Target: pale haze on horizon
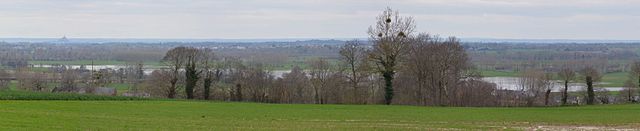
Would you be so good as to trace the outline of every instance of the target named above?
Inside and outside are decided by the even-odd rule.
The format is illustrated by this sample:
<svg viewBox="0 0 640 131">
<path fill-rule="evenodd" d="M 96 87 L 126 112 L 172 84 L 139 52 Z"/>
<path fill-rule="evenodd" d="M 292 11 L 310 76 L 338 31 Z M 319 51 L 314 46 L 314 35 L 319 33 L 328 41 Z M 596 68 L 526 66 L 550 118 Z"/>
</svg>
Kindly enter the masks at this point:
<svg viewBox="0 0 640 131">
<path fill-rule="evenodd" d="M 60 37 L 64 36 L 82 38 L 198 38 L 202 39 L 285 38 L 365 38 L 367 28 L 375 22 L 375 17 L 388 7 L 398 10 L 401 16 L 413 16 L 417 25 L 417 31 L 446 36 L 454 36 L 466 38 L 511 38 L 534 39 L 595 39 L 640 40 L 640 0 L 634 0 L 348 0 L 185 0 L 1 0 L 0 5 L 0 38 L 15 38 Z"/>
</svg>

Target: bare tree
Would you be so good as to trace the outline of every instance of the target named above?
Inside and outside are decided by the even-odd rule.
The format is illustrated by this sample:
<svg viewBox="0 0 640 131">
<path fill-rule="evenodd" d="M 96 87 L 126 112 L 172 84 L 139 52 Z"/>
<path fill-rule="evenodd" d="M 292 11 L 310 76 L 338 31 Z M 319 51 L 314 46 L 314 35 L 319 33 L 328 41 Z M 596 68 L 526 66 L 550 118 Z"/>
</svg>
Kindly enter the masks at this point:
<svg viewBox="0 0 640 131">
<path fill-rule="evenodd" d="M 65 69 L 62 73 L 61 75 L 60 86 L 53 89 L 53 92 L 71 92 L 78 91 L 77 81 L 79 76 L 78 75 L 77 71 L 72 69 Z"/>
<path fill-rule="evenodd" d="M 126 69 L 124 69 L 124 75 L 126 75 L 127 83 L 129 83 L 129 93 L 135 93 L 133 94 L 139 93 L 141 85 L 144 79 L 144 69 L 143 71 L 144 66 L 143 62 L 139 61 L 137 62 L 127 62 L 126 65 Z"/>
<path fill-rule="evenodd" d="M 628 100 L 631 102 L 636 102 L 630 97 L 632 97 L 631 94 L 632 94 L 631 91 L 634 90 L 630 88 L 637 87 L 635 88 L 640 87 L 640 61 L 636 61 L 631 64 L 630 78 L 629 81 L 630 83 L 634 83 L 638 86 L 629 86 L 628 88 L 629 93 L 627 93 L 629 98 Z"/>
<path fill-rule="evenodd" d="M 48 73 L 44 72 L 34 72 L 33 77 L 33 86 L 32 90 L 35 91 L 42 91 L 48 88 Z"/>
<path fill-rule="evenodd" d="M 325 89 L 326 89 L 329 82 L 330 78 L 333 74 L 330 70 L 330 66 L 329 62 L 322 58 L 316 58 L 318 59 L 313 59 L 308 62 L 311 68 L 309 73 L 310 77 L 311 84 L 313 88 L 314 92 L 314 99 L 316 104 L 325 104 L 326 102 Z"/>
<path fill-rule="evenodd" d="M 563 67 L 558 73 L 558 75 L 564 83 L 564 88 L 562 92 L 562 105 L 566 105 L 567 104 L 568 92 L 569 82 L 570 82 L 575 79 L 576 75 L 575 71 L 571 68 L 567 67 Z"/>
<path fill-rule="evenodd" d="M 19 68 L 17 72 L 16 78 L 18 81 L 18 89 L 26 90 L 31 91 L 42 91 L 46 89 L 48 84 L 48 76 L 46 72 L 31 71 L 30 69 L 26 68 Z"/>
<path fill-rule="evenodd" d="M 287 103 L 311 103 L 309 102 L 313 100 L 308 96 L 311 96 L 310 89 L 308 89 L 309 85 L 309 80 L 306 73 L 300 68 L 296 65 L 289 73 L 283 74 L 283 76 L 282 80 L 284 84 L 284 91 L 286 91 L 282 94 L 286 96 L 285 97 L 284 101 Z"/>
<path fill-rule="evenodd" d="M 353 93 L 352 97 L 354 98 L 354 103 L 360 103 L 365 104 L 366 102 L 364 91 L 360 91 L 360 85 L 366 78 L 370 76 L 370 67 L 369 63 L 366 58 L 365 53 L 365 49 L 359 41 L 354 40 L 352 41 L 347 41 L 341 48 L 339 52 L 341 56 L 341 60 L 343 64 L 345 64 L 346 75 L 345 76 L 348 80 L 352 89 L 353 89 Z"/>
<path fill-rule="evenodd" d="M 403 77 L 404 87 L 412 87 L 404 89 L 404 95 L 413 96 L 414 104 L 425 105 L 429 105 L 433 104 L 438 105 L 450 105 L 449 101 L 453 98 L 459 98 L 448 96 L 451 94 L 450 89 L 460 86 L 465 80 L 471 76 L 470 70 L 472 66 L 464 49 L 457 39 L 452 37 L 447 39 L 443 39 L 438 37 L 434 37 L 427 34 L 420 34 L 412 39 L 412 43 L 404 62 L 400 71 Z"/>
<path fill-rule="evenodd" d="M 209 99 L 210 95 L 210 90 L 211 86 L 216 83 L 212 83 L 216 80 L 214 79 L 218 79 L 221 77 L 222 73 L 220 63 L 216 63 L 215 58 L 214 52 L 210 49 L 207 48 L 202 50 L 203 58 L 203 67 L 202 71 L 204 75 L 203 82 L 203 86 L 204 90 L 203 93 L 203 97 L 205 100 Z"/>
<path fill-rule="evenodd" d="M 185 64 L 184 53 L 187 49 L 186 47 L 177 47 L 172 49 L 167 52 L 163 59 L 163 63 L 170 68 L 171 73 L 170 76 L 170 80 L 169 78 L 170 85 L 168 94 L 167 98 L 175 98 L 177 93 L 177 84 L 179 79 L 180 71 L 180 70 L 183 66 Z"/>
<path fill-rule="evenodd" d="M 161 70 L 155 70 L 150 74 L 148 79 L 146 81 L 147 83 L 144 89 L 149 95 L 156 97 L 175 98 L 177 94 L 177 91 L 176 86 L 172 85 L 171 80 L 174 79 L 172 75 L 172 71 L 164 69 L 159 69 Z"/>
<path fill-rule="evenodd" d="M 12 76 L 7 71 L 3 69 L 4 70 L 0 70 L 0 91 L 4 91 L 9 90 L 9 86 L 11 79 Z"/>
<path fill-rule="evenodd" d="M 393 82 L 395 75 L 397 66 L 401 57 L 406 53 L 406 49 L 409 44 L 409 38 L 415 27 L 413 19 L 410 17 L 400 17 L 397 11 L 387 8 L 382 14 L 377 17 L 377 20 L 375 25 L 369 28 L 368 32 L 370 36 L 370 41 L 374 43 L 373 48 L 369 54 L 370 59 L 377 65 L 377 71 L 381 74 L 384 79 L 385 85 L 385 104 L 391 104 L 394 95 Z"/>
<path fill-rule="evenodd" d="M 547 106 L 550 104 L 549 101 L 551 93 L 551 89 L 552 90 L 554 86 L 553 85 L 554 83 L 552 82 L 553 76 L 553 74 L 549 73 L 545 73 L 545 75 L 542 82 L 545 85 L 543 85 L 546 91 L 545 90 L 545 95 L 544 99 L 545 99 L 544 105 Z"/>
<path fill-rule="evenodd" d="M 17 68 L 15 74 L 17 82 L 18 82 L 16 87 L 19 89 L 21 89 L 26 90 L 31 89 L 32 84 L 31 80 L 32 74 L 31 70 L 28 68 Z"/>
<path fill-rule="evenodd" d="M 483 81 L 480 77 L 471 77 L 463 81 L 462 81 L 460 85 L 451 88 L 450 96 L 451 98 L 449 105 L 454 106 L 494 106 L 498 105 L 497 92 L 495 84 Z"/>
<path fill-rule="evenodd" d="M 534 106 L 539 97 L 540 96 L 541 96 L 543 92 L 549 88 L 548 86 L 551 86 L 551 82 L 549 78 L 547 77 L 543 71 L 534 69 L 529 69 L 522 73 L 522 74 L 518 82 L 519 87 L 520 87 L 519 91 L 522 92 L 522 97 L 524 97 L 527 106 Z"/>
<path fill-rule="evenodd" d="M 244 79 L 243 80 L 245 84 L 245 89 L 249 92 L 247 92 L 251 101 L 260 102 L 267 102 L 268 92 L 271 88 L 271 85 L 273 85 L 273 79 L 274 77 L 270 71 L 265 70 L 263 65 L 261 64 L 254 64 L 256 65 L 251 65 L 246 71 L 245 69 L 246 74 Z"/>
<path fill-rule="evenodd" d="M 243 87 L 246 83 L 247 82 L 245 78 L 248 76 L 247 72 L 248 68 L 247 66 L 243 64 L 241 60 L 237 58 L 227 57 L 224 61 L 225 66 L 228 67 L 227 70 L 230 79 L 228 80 L 233 86 L 229 93 L 231 97 L 231 100 L 236 101 L 243 101 L 243 95 L 242 90 L 243 92 Z"/>
<path fill-rule="evenodd" d="M 620 92 L 620 96 L 627 100 L 629 102 L 638 102 L 632 97 L 635 96 L 637 92 L 636 91 L 638 85 L 635 84 L 634 80 L 630 79 L 626 81 L 624 85 L 625 89 L 621 90 Z"/>
</svg>

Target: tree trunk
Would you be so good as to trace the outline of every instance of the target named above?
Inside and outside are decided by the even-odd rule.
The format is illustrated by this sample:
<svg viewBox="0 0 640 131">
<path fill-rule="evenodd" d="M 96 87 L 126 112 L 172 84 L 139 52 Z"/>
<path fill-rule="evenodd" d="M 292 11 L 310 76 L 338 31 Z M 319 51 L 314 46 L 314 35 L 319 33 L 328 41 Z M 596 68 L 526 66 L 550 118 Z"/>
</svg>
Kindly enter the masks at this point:
<svg viewBox="0 0 640 131">
<path fill-rule="evenodd" d="M 322 104 L 320 98 L 318 89 L 317 85 L 312 86 L 314 87 L 314 94 L 315 104 Z"/>
<path fill-rule="evenodd" d="M 350 82 L 354 92 L 353 93 L 353 97 L 354 103 L 361 104 L 366 104 L 366 102 L 363 102 L 362 98 L 358 90 L 358 83 L 359 79 L 356 73 L 357 73 L 355 63 L 351 62 L 350 61 L 351 71 L 351 78 Z"/>
<path fill-rule="evenodd" d="M 545 105 L 548 105 L 549 103 L 549 98 L 551 91 L 551 89 L 547 89 L 546 93 L 545 94 Z"/>
<path fill-rule="evenodd" d="M 187 99 L 193 99 L 194 97 L 193 95 L 195 86 L 196 86 L 197 79 L 193 77 L 193 73 L 195 72 L 189 71 L 187 68 L 186 75 L 185 92 L 187 96 Z"/>
<path fill-rule="evenodd" d="M 203 86 L 204 89 L 203 96 L 205 100 L 208 100 L 210 95 L 210 88 L 212 84 L 213 78 L 212 80 L 211 76 L 206 76 L 208 77 L 204 79 Z"/>
<path fill-rule="evenodd" d="M 186 77 L 185 84 L 185 90 L 187 97 L 187 99 L 193 99 L 194 97 L 194 90 L 197 84 L 197 82 L 199 78 L 199 73 L 196 69 L 195 63 L 191 63 L 185 67 L 185 73 Z"/>
<path fill-rule="evenodd" d="M 385 103 L 386 105 L 390 105 L 392 101 L 394 94 L 392 82 L 394 78 L 393 77 L 394 74 L 393 71 L 386 71 L 383 73 L 383 77 L 385 82 Z"/>
<path fill-rule="evenodd" d="M 629 88 L 628 91 L 628 101 L 631 102 L 635 102 L 635 100 L 633 100 L 632 93 L 633 92 L 631 88 Z"/>
<path fill-rule="evenodd" d="M 237 101 L 243 101 L 241 89 L 241 84 L 236 84 L 235 99 Z"/>
<path fill-rule="evenodd" d="M 358 90 L 358 89 L 357 85 L 358 86 L 356 82 L 352 82 L 353 92 L 353 99 L 354 103 L 359 104 L 366 104 L 366 101 L 365 103 L 363 99 L 362 101 L 362 98 Z"/>
<path fill-rule="evenodd" d="M 444 106 L 443 101 L 442 103 L 443 99 L 443 91 L 444 87 L 443 89 L 442 84 L 439 80 L 438 83 L 438 99 L 437 104 L 440 106 Z"/>
<path fill-rule="evenodd" d="M 167 97 L 170 98 L 175 98 L 176 94 L 177 78 L 173 78 L 170 82 L 170 86 L 171 86 L 168 92 Z"/>
<path fill-rule="evenodd" d="M 566 105 L 567 104 L 568 92 L 568 85 L 569 81 L 567 80 L 565 80 L 564 83 L 565 88 L 564 89 L 562 96 L 562 105 Z"/>
<path fill-rule="evenodd" d="M 593 87 L 593 81 L 591 76 L 587 76 L 586 78 L 587 86 L 588 95 L 587 102 L 588 105 L 593 105 L 594 103 L 595 95 Z"/>
</svg>

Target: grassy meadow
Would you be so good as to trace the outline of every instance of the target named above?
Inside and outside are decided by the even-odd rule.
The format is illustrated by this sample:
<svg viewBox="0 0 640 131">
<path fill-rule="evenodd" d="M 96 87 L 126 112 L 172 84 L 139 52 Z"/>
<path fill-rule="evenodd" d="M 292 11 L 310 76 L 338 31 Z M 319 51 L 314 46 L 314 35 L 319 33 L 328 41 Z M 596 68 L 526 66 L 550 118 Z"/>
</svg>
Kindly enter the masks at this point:
<svg viewBox="0 0 640 131">
<path fill-rule="evenodd" d="M 147 100 L 139 101 L 42 101 L 2 100 L 0 106 L 0 130 L 40 130 L 44 129 L 55 130 L 245 130 L 249 129 L 272 130 L 409 130 L 436 129 L 476 129 L 499 130 L 525 130 L 543 127 L 579 128 L 583 126 L 594 127 L 598 129 L 617 129 L 640 128 L 640 105 L 604 105 L 573 107 L 502 108 L 438 107 L 367 105 L 320 105 L 298 104 L 272 104 L 187 101 Z"/>
</svg>

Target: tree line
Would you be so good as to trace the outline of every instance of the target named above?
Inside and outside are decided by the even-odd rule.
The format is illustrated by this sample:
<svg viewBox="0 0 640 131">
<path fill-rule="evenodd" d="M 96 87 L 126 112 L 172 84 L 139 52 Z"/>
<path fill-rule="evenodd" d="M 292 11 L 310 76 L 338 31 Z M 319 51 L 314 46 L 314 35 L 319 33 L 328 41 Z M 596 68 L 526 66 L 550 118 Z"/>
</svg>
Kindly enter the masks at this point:
<svg viewBox="0 0 640 131">
<path fill-rule="evenodd" d="M 472 71 L 472 66 L 464 49 L 456 37 L 443 38 L 425 33 L 414 33 L 415 23 L 411 17 L 401 17 L 396 10 L 387 9 L 377 17 L 377 21 L 368 31 L 370 44 L 355 40 L 346 42 L 340 49 L 339 53 L 340 57 L 339 61 L 330 61 L 325 58 L 314 58 L 307 60 L 308 69 L 303 69 L 297 66 L 280 76 L 275 76 L 273 71 L 268 70 L 259 62 L 246 61 L 230 56 L 219 56 L 209 49 L 193 47 L 177 47 L 168 51 L 163 60 L 169 68 L 154 71 L 147 80 L 147 91 L 153 96 L 171 98 L 202 99 L 212 99 L 232 101 L 244 101 L 282 103 L 313 103 L 317 104 L 338 103 L 369 104 L 401 104 L 424 105 L 489 106 L 496 103 L 490 100 L 482 101 L 478 98 L 492 97 L 491 92 L 496 89 L 488 83 L 481 81 L 479 75 Z"/>
</svg>

